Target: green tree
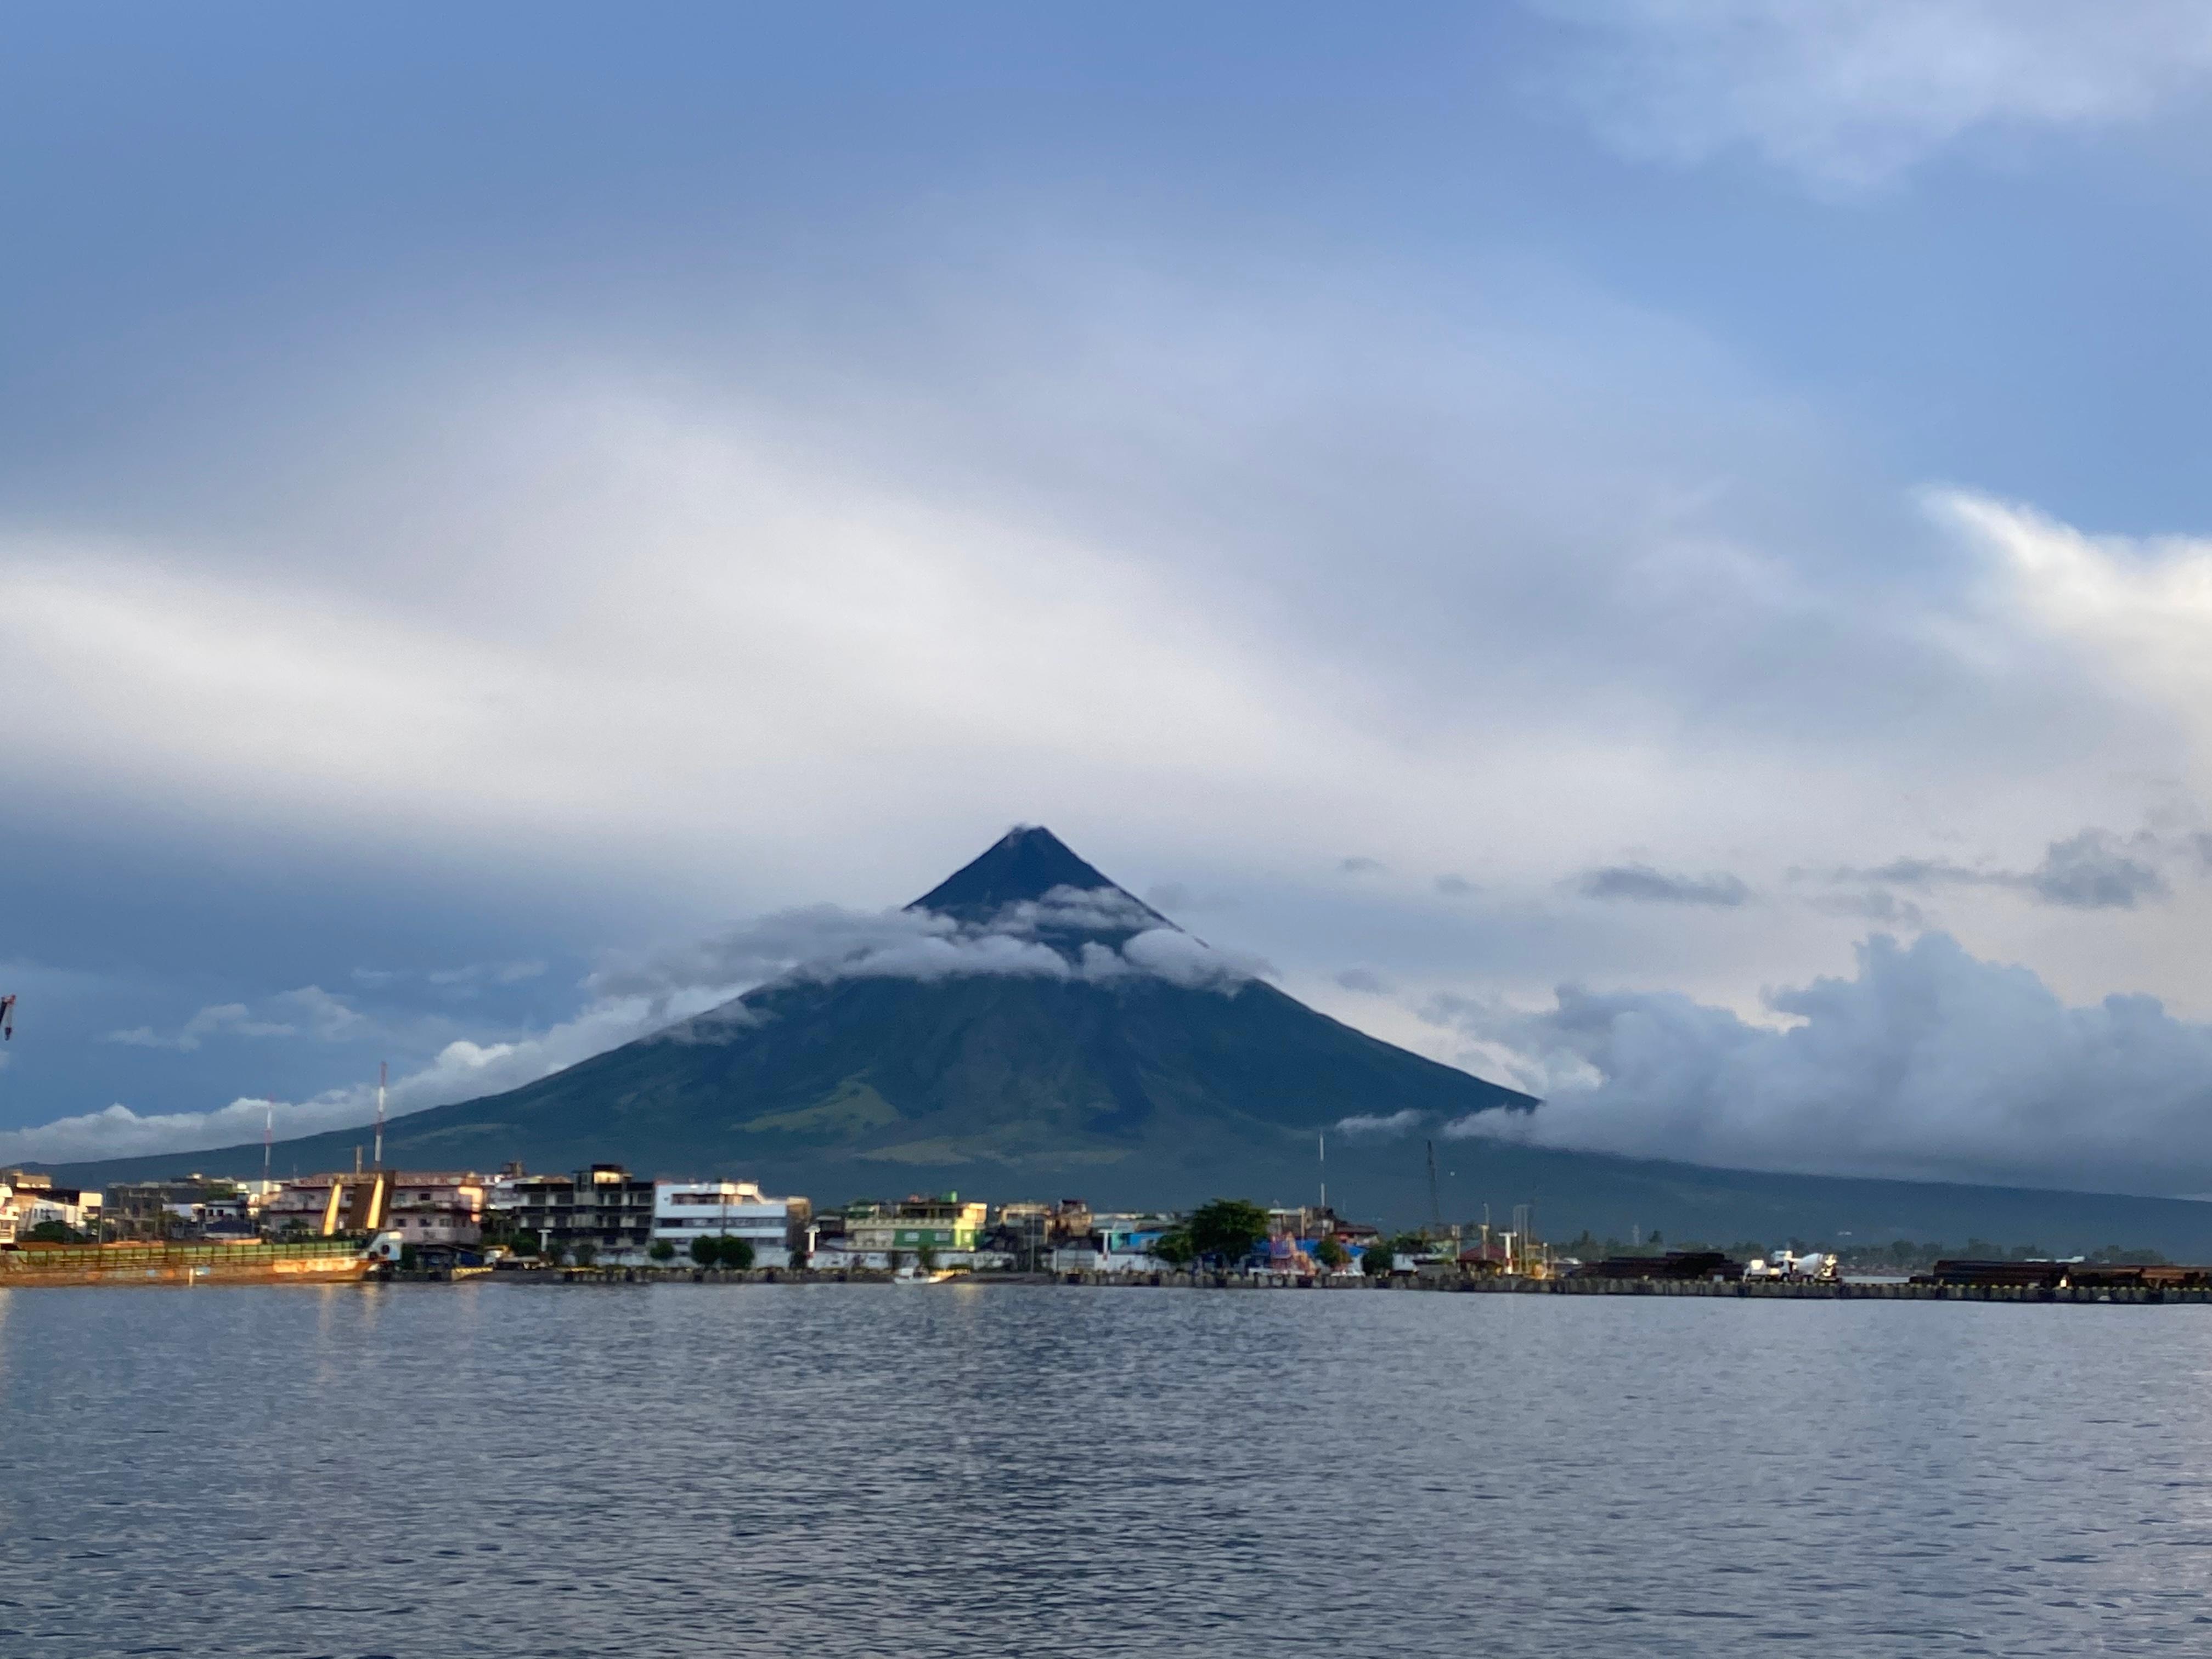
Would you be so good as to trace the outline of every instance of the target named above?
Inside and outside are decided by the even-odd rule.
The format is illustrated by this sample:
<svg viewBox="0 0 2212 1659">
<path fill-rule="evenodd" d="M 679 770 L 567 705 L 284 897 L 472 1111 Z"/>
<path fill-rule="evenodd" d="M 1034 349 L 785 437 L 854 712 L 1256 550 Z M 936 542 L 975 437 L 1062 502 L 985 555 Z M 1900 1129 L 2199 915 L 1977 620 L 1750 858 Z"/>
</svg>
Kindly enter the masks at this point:
<svg viewBox="0 0 2212 1659">
<path fill-rule="evenodd" d="M 536 1231 L 528 1229 L 518 1229 L 508 1234 L 505 1241 L 511 1250 L 519 1255 L 538 1255 L 541 1253 L 542 1243 L 539 1234 Z"/>
<path fill-rule="evenodd" d="M 674 1244 L 665 1238 L 655 1241 L 650 1247 L 648 1253 L 651 1259 L 657 1263 L 665 1264 L 673 1260 L 677 1253 Z"/>
<path fill-rule="evenodd" d="M 1200 1206 L 1190 1217 L 1186 1226 L 1195 1255 L 1233 1266 L 1243 1260 L 1268 1233 L 1268 1215 L 1265 1209 L 1246 1200 L 1217 1199 Z"/>
<path fill-rule="evenodd" d="M 21 1236 L 26 1242 L 59 1244 L 82 1243 L 86 1235 L 75 1232 L 59 1220 L 47 1220 L 36 1224 Z"/>
<path fill-rule="evenodd" d="M 561 1266 L 566 1252 L 565 1248 L 556 1241 L 547 1239 L 541 1241 L 538 1248 L 538 1255 L 544 1266 L 556 1267 Z"/>
<path fill-rule="evenodd" d="M 933 1246 L 922 1245 L 915 1251 L 916 1267 L 923 1272 L 934 1272 L 937 1266 L 937 1253 Z"/>
<path fill-rule="evenodd" d="M 1350 1260 L 1348 1251 L 1332 1236 L 1324 1236 L 1317 1243 L 1314 1254 L 1318 1262 L 1330 1273 L 1340 1273 Z"/>
<path fill-rule="evenodd" d="M 720 1241 L 720 1261 L 724 1267 L 738 1271 L 750 1270 L 755 1260 L 755 1250 L 750 1241 L 737 1237 L 725 1237 Z"/>
<path fill-rule="evenodd" d="M 718 1264 L 720 1257 L 720 1239 L 714 1237 L 702 1236 L 691 1239 L 688 1251 L 696 1264 L 702 1267 L 713 1267 Z"/>
<path fill-rule="evenodd" d="M 401 1271 L 409 1272 L 417 1271 L 420 1267 L 420 1255 L 416 1246 L 411 1243 L 402 1244 L 398 1266 Z"/>
<path fill-rule="evenodd" d="M 1195 1258 L 1197 1254 L 1188 1227 L 1175 1227 L 1162 1234 L 1149 1248 L 1149 1254 L 1176 1270 L 1187 1268 Z"/>
<path fill-rule="evenodd" d="M 1362 1271 L 1371 1277 L 1385 1277 L 1393 1270 L 1395 1240 L 1389 1237 L 1378 1236 L 1365 1245 L 1361 1259 Z"/>
<path fill-rule="evenodd" d="M 599 1246 L 595 1243 L 587 1240 L 578 1243 L 573 1249 L 573 1256 L 578 1267 L 588 1268 L 594 1265 L 599 1255 Z"/>
</svg>

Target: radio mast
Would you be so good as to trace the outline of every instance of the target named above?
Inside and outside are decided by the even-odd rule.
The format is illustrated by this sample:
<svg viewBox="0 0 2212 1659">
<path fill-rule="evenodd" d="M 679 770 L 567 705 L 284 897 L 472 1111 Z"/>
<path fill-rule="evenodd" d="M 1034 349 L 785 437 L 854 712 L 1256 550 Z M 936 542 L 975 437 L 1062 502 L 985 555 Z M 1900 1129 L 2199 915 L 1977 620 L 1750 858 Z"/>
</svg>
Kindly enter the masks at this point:
<svg viewBox="0 0 2212 1659">
<path fill-rule="evenodd" d="M 386 1110 L 386 1093 L 389 1063 L 380 1061 L 374 1134 L 374 1167 L 379 1170 L 382 1169 L 382 1143 L 384 1133 Z"/>
<path fill-rule="evenodd" d="M 275 1103 L 273 1096 L 266 1097 L 266 1106 L 264 1123 L 264 1190 L 270 1178 L 270 1169 L 273 1149 L 273 1113 Z"/>
</svg>

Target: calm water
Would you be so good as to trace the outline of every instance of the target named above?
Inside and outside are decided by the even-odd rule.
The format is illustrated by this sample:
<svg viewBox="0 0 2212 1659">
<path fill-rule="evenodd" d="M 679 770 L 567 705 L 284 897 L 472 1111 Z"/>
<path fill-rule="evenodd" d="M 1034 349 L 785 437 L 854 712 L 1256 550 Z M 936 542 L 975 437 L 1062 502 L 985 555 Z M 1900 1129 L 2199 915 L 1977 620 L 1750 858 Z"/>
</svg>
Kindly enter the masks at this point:
<svg viewBox="0 0 2212 1659">
<path fill-rule="evenodd" d="M 856 1286 L 562 1288 L 492 1285 L 0 1292 L 0 1453 L 9 1481 L 0 1549 L 0 1654 L 204 1656 L 1007 1655 L 2021 1655 L 2212 1650 L 2212 1310 Z"/>
</svg>

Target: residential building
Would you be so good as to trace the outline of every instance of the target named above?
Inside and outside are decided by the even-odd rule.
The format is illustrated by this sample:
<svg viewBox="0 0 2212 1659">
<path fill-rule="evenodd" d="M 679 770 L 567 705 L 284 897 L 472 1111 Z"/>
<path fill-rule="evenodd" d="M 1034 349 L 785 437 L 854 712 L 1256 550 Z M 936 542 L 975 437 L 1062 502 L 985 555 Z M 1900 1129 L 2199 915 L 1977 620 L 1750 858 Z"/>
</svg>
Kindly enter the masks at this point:
<svg viewBox="0 0 2212 1659">
<path fill-rule="evenodd" d="M 812 1207 L 804 1197 L 777 1198 L 764 1196 L 757 1183 L 730 1180 L 708 1181 L 660 1181 L 655 1182 L 652 1233 L 653 1243 L 666 1242 L 684 1255 L 696 1238 L 708 1237 L 741 1238 L 752 1246 L 755 1266 L 782 1267 L 790 1265 L 794 1252 L 805 1255 Z"/>
<path fill-rule="evenodd" d="M 389 1213 L 384 1225 L 406 1246 L 471 1248 L 480 1243 L 489 1182 L 471 1172 L 399 1172 L 392 1176 Z"/>
<path fill-rule="evenodd" d="M 654 1219 L 655 1182 L 633 1176 L 621 1164 L 599 1164 L 569 1176 L 501 1176 L 502 1208 L 514 1226 L 533 1232 L 548 1243 L 568 1254 L 586 1244 L 605 1261 L 641 1263 L 647 1261 Z"/>
<path fill-rule="evenodd" d="M 988 1206 L 981 1202 L 962 1203 L 955 1192 L 939 1196 L 914 1195 L 895 1203 L 866 1200 L 846 1206 L 845 1223 L 848 1248 L 869 1254 L 896 1252 L 910 1254 L 927 1249 L 939 1254 L 972 1252 L 988 1220 Z"/>
<path fill-rule="evenodd" d="M 1051 1253 L 1051 1266 L 1054 1272 L 1147 1273 L 1161 1270 L 1166 1265 L 1152 1254 L 1152 1246 L 1176 1225 L 1175 1218 L 1157 1212 L 1092 1214 L 1089 1234 L 1066 1241 Z"/>
<path fill-rule="evenodd" d="M 227 1191 L 210 1191 L 200 1200 L 187 1206 L 171 1205 L 171 1214 L 179 1216 L 189 1235 L 205 1241 L 241 1243 L 255 1241 L 258 1237 L 258 1227 L 247 1196 L 234 1188 Z"/>
<path fill-rule="evenodd" d="M 942 1267 L 974 1266 L 977 1248 L 984 1243 L 989 1210 L 984 1203 L 962 1203 L 954 1193 L 936 1196 L 914 1195 L 899 1201 L 857 1200 L 821 1219 L 811 1265 L 826 1270 L 856 1267 L 882 1269 L 915 1262 L 921 1251 L 929 1250 Z"/>
<path fill-rule="evenodd" d="M 1064 1199 L 1055 1203 L 1029 1201 L 1011 1203 L 1000 1207 L 997 1221 L 987 1242 L 991 1248 L 1004 1254 L 1013 1266 L 1033 1271 L 1048 1267 L 1054 1249 L 1082 1244 L 1091 1231 L 1091 1217 L 1087 1204 L 1081 1199 Z"/>
<path fill-rule="evenodd" d="M 1316 1242 L 1321 1237 L 1338 1235 L 1356 1224 L 1342 1222 L 1333 1209 L 1323 1205 L 1291 1207 L 1277 1207 L 1268 1210 L 1270 1236 Z"/>
<path fill-rule="evenodd" d="M 16 1242 L 43 1224 L 58 1224 L 73 1233 L 88 1234 L 99 1227 L 103 1198 L 100 1192 L 56 1187 L 46 1175 L 19 1170 L 0 1170 L 0 1243 Z"/>
<path fill-rule="evenodd" d="M 244 1211 L 231 1206 L 240 1202 L 236 1184 L 194 1174 L 184 1178 L 116 1183 L 105 1191 L 101 1230 L 107 1239 L 198 1238 L 208 1219 L 208 1205 L 216 1204 L 218 1222 L 231 1223 Z"/>
<path fill-rule="evenodd" d="M 388 1215 L 392 1176 L 391 1171 L 372 1170 L 354 1173 L 335 1172 L 289 1179 L 261 1207 L 260 1225 L 273 1237 L 325 1237 L 382 1231 Z"/>
</svg>

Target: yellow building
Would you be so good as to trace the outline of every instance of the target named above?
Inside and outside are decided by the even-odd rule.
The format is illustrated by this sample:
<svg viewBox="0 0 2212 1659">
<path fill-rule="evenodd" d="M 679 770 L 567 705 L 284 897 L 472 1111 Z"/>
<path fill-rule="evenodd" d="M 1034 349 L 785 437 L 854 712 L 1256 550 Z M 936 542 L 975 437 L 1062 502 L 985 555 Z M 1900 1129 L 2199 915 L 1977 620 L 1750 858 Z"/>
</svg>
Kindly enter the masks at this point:
<svg viewBox="0 0 2212 1659">
<path fill-rule="evenodd" d="M 895 1203 L 861 1201 L 846 1207 L 847 1249 L 859 1253 L 922 1250 L 963 1252 L 974 1249 L 985 1228 L 988 1206 L 981 1202 L 960 1203 L 955 1192 L 935 1197 L 914 1196 Z"/>
</svg>

